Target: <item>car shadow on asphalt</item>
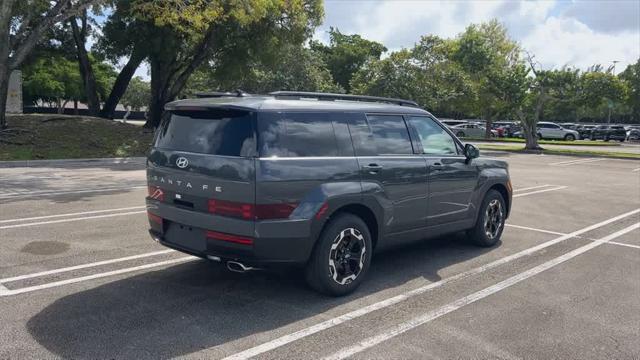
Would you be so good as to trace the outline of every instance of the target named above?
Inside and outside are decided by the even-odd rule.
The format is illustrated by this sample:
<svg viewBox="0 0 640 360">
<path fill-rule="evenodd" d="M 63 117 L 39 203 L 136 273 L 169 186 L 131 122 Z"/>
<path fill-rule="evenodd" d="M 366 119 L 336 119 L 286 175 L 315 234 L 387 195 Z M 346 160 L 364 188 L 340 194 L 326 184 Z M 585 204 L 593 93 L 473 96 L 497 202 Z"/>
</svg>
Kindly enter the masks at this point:
<svg viewBox="0 0 640 360">
<path fill-rule="evenodd" d="M 368 278 L 354 294 L 340 298 L 326 297 L 311 290 L 305 285 L 301 269 L 290 269 L 271 272 L 231 273 L 219 265 L 203 261 L 195 261 L 137 275 L 66 296 L 52 303 L 30 319 L 27 324 L 28 331 L 38 343 L 57 356 L 64 358 L 166 358 L 185 355 L 259 333 L 276 329 L 320 314 L 340 305 L 353 302 L 363 297 L 422 278 L 434 282 L 441 279 L 439 270 L 476 257 L 496 248 L 479 248 L 469 244 L 461 233 L 410 245 L 376 254 Z"/>
</svg>

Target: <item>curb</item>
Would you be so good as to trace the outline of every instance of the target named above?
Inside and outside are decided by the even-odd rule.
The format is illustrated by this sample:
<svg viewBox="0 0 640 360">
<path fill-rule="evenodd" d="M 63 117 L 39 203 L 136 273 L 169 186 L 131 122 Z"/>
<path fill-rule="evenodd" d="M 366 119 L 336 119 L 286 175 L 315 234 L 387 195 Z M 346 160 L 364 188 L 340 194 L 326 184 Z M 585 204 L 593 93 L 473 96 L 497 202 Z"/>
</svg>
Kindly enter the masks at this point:
<svg viewBox="0 0 640 360">
<path fill-rule="evenodd" d="M 574 157 L 587 157 L 594 158 L 592 157 L 626 160 L 636 161 L 640 161 L 638 158 L 620 156 L 588 153 L 571 153 L 555 152 L 552 150 L 523 150 L 501 149 L 482 149 L 480 146 L 481 154 L 484 152 L 494 151 L 497 152 L 504 152 L 520 154 L 543 155 L 571 156 Z"/>
<path fill-rule="evenodd" d="M 42 160 L 27 160 L 5 161 L 0 161 L 0 168 L 32 167 L 51 166 L 61 165 L 70 166 L 76 165 L 81 166 L 102 165 L 125 164 L 137 164 L 144 165 L 147 157 L 123 157 L 121 158 L 92 158 L 70 159 Z"/>
</svg>

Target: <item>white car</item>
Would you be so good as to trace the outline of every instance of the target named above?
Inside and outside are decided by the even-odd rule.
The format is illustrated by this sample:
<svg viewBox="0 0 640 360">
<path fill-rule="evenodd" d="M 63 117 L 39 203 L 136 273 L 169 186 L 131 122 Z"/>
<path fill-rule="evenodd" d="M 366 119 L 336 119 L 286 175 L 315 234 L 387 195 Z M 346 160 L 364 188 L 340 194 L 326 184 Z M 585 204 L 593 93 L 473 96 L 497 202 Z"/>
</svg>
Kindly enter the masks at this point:
<svg viewBox="0 0 640 360">
<path fill-rule="evenodd" d="M 539 122 L 537 125 L 537 134 L 539 139 L 561 139 L 571 141 L 578 139 L 580 139 L 579 133 L 577 131 L 564 128 L 556 123 L 548 122 Z"/>
<path fill-rule="evenodd" d="M 484 138 L 486 130 L 485 126 L 479 124 L 475 124 L 469 123 L 471 124 L 462 124 L 449 127 L 455 135 L 460 138 L 466 137 L 477 138 Z M 491 137 L 497 137 L 497 131 L 492 129 L 491 132 Z"/>
</svg>

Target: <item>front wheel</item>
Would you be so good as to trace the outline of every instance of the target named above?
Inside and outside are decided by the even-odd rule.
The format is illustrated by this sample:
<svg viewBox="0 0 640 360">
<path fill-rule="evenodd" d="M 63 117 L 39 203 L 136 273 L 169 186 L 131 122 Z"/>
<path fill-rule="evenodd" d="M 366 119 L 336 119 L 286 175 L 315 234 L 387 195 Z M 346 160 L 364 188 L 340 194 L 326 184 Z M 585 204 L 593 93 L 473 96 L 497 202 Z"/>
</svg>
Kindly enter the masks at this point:
<svg viewBox="0 0 640 360">
<path fill-rule="evenodd" d="M 496 244 L 499 240 L 503 231 L 506 218 L 506 210 L 505 201 L 500 192 L 493 190 L 489 190 L 485 196 L 481 206 L 479 215 L 474 228 L 468 230 L 467 234 L 472 242 L 479 246 L 486 247 L 490 247 Z"/>
<path fill-rule="evenodd" d="M 342 296 L 353 292 L 362 282 L 369 268 L 372 252 L 372 241 L 369 229 L 362 219 L 352 214 L 344 213 L 337 216 L 328 223 L 319 238 L 312 255 L 305 269 L 306 280 L 313 289 L 322 293 L 333 296 Z"/>
<path fill-rule="evenodd" d="M 460 138 L 465 137 L 465 136 L 464 132 L 457 132 L 456 135 L 459 139 Z"/>
<path fill-rule="evenodd" d="M 539 133 L 537 134 L 538 140 L 542 140 L 543 138 L 541 133 Z"/>
</svg>

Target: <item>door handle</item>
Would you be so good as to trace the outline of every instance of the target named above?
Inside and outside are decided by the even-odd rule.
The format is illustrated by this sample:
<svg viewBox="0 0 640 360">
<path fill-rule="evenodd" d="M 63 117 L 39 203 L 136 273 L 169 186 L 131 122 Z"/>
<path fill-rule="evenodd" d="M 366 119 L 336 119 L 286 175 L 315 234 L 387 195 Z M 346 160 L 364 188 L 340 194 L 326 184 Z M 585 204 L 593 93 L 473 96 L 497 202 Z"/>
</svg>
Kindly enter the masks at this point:
<svg viewBox="0 0 640 360">
<path fill-rule="evenodd" d="M 362 167 L 371 174 L 375 174 L 379 172 L 383 167 L 380 165 L 374 163 L 371 163 Z"/>
</svg>

